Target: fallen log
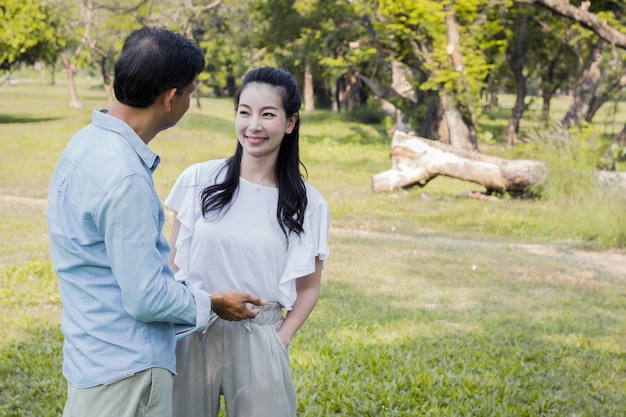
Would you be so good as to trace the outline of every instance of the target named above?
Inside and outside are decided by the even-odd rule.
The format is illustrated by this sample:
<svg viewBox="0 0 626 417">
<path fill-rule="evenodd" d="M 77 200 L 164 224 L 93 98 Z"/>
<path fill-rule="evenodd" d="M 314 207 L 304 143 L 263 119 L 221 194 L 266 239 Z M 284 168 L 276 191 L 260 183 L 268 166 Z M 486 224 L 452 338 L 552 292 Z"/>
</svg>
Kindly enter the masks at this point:
<svg viewBox="0 0 626 417">
<path fill-rule="evenodd" d="M 527 194 L 533 186 L 540 186 L 548 173 L 544 162 L 524 159 L 512 160 L 490 156 L 457 148 L 437 141 L 429 140 L 397 130 L 393 134 L 390 153 L 392 168 L 372 176 L 372 188 L 374 192 L 390 191 L 397 188 L 407 188 L 415 185 L 424 186 L 431 180 L 440 175 L 451 177 L 475 183 L 486 187 L 486 195 L 507 192 L 513 194 Z M 597 171 L 594 176 L 598 184 L 622 189 L 626 189 L 626 172 Z"/>
<path fill-rule="evenodd" d="M 417 185 L 423 186 L 436 177 L 442 175 L 476 183 L 485 187 L 488 193 L 500 193 L 504 192 L 519 193 L 527 192 L 531 186 L 538 184 L 544 177 L 546 173 L 545 163 L 532 160 L 510 160 L 486 155 L 453 147 L 443 143 L 418 137 L 407 133 L 396 130 L 393 134 L 390 153 L 392 168 L 373 176 L 372 181 L 372 188 L 374 192 L 390 191 L 397 188 L 402 188 Z"/>
</svg>

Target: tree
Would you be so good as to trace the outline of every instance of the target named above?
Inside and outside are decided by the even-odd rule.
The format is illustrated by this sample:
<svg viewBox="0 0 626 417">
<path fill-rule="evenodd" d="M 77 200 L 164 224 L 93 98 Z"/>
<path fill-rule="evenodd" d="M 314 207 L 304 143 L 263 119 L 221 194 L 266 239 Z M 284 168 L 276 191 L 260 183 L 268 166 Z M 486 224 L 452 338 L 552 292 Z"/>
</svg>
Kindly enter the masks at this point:
<svg viewBox="0 0 626 417">
<path fill-rule="evenodd" d="M 432 1 L 428 0 L 408 1 L 394 1 L 384 0 L 371 2 L 362 8 L 365 16 L 373 5 L 376 11 L 371 18 L 375 33 L 353 45 L 368 48 L 374 48 L 389 62 L 398 61 L 409 69 L 414 90 L 415 101 L 405 99 L 407 94 L 400 94 L 383 81 L 378 73 L 376 77 L 361 73 L 362 78 L 378 96 L 400 107 L 402 113 L 410 117 L 413 128 L 420 136 L 446 141 L 465 149 L 477 148 L 476 124 L 481 112 L 480 100 L 489 72 L 493 65 L 487 61 L 488 51 L 500 48 L 504 42 L 496 36 L 502 31 L 497 25 L 485 24 L 493 8 L 503 3 L 502 1 Z"/>
<path fill-rule="evenodd" d="M 568 18 L 589 29 L 600 38 L 594 45 L 581 80 L 576 96 L 562 123 L 566 127 L 579 122 L 581 115 L 585 114 L 585 120 L 589 121 L 602 104 L 608 101 L 610 95 L 614 95 L 626 85 L 626 73 L 623 69 L 615 71 L 616 64 L 602 66 L 602 52 L 610 45 L 622 49 L 626 49 L 626 34 L 614 28 L 623 26 L 625 17 L 623 13 L 621 2 L 617 2 L 609 0 L 592 3 L 586 0 L 581 2 L 579 8 L 565 1 L 551 0 L 514 0 L 525 3 L 536 3 L 552 11 Z M 619 147 L 623 140 L 621 132 L 604 152 L 605 158 L 615 153 L 612 149 Z M 609 87 L 604 89 L 607 93 L 595 94 L 602 80 L 610 80 Z M 615 54 L 608 54 L 613 57 L 613 61 L 619 61 L 621 65 L 616 67 L 624 67 L 625 59 L 615 59 Z M 614 163 L 609 163 L 608 166 L 614 167 Z M 608 73 L 602 73 L 603 67 Z M 622 131 L 626 131 L 626 124 Z"/>
<path fill-rule="evenodd" d="M 538 90 L 541 96 L 542 104 L 541 118 L 544 122 L 548 122 L 551 106 L 551 101 L 557 91 L 567 89 L 572 85 L 579 76 L 578 69 L 581 65 L 579 59 L 581 54 L 574 38 L 581 39 L 580 34 L 573 25 L 571 21 L 547 10 L 539 10 L 539 13 L 535 13 L 532 20 L 535 24 L 531 32 L 530 44 L 527 50 L 527 60 L 526 71 L 539 80 Z"/>
<path fill-rule="evenodd" d="M 113 100 L 112 90 L 113 78 L 113 63 L 123 41 L 130 30 L 138 27 L 142 17 L 150 14 L 152 2 L 148 0 L 134 0 L 130 2 L 119 0 L 61 0 L 59 6 L 68 21 L 64 36 L 68 39 L 67 47 L 59 54 L 68 78 L 68 85 L 70 96 L 69 107 L 80 108 L 82 104 L 79 99 L 75 82 L 75 74 L 79 68 L 93 68 L 97 69 L 102 80 L 102 84 L 110 105 Z"/>
<path fill-rule="evenodd" d="M 509 15 L 512 16 L 512 38 L 507 47 L 506 52 L 507 60 L 513 73 L 513 77 L 515 81 L 516 93 L 516 99 L 508 125 L 506 139 L 508 145 L 512 146 L 516 144 L 518 140 L 519 125 L 525 109 L 525 100 L 527 92 L 526 85 L 525 64 L 525 60 L 529 39 L 529 25 L 530 15 L 527 8 L 517 7 L 513 8 Z"/>
<path fill-rule="evenodd" d="M 332 0 L 301 0 L 297 1 L 277 0 L 270 0 L 258 6 L 262 20 L 267 23 L 260 32 L 260 43 L 279 65 L 291 71 L 294 76 L 301 81 L 303 93 L 304 111 L 312 111 L 318 103 L 326 107 L 330 101 L 329 97 L 336 99 L 340 95 L 336 88 L 348 85 L 340 81 L 354 82 L 349 86 L 359 88 L 360 82 L 350 76 L 352 61 L 347 57 L 348 43 L 354 32 L 362 31 L 354 3 Z M 340 108 L 336 101 L 333 107 Z"/>
<path fill-rule="evenodd" d="M 18 62 L 29 64 L 42 60 L 49 64 L 55 63 L 57 53 L 65 45 L 65 40 L 60 34 L 58 29 L 62 24 L 62 15 L 58 14 L 52 2 L 46 2 L 30 0 L 4 0 L 0 12 L 0 52 L 0 65 L 4 68 L 8 69 Z"/>
<path fill-rule="evenodd" d="M 595 13 L 590 12 L 591 1 L 586 0 L 582 1 L 580 7 L 570 4 L 569 1 L 559 0 L 513 0 L 522 3 L 535 3 L 563 16 L 569 18 L 586 26 L 607 42 L 622 49 L 626 49 L 626 34 L 612 27 L 611 23 Z M 619 11 L 618 3 L 613 1 L 603 2 L 607 4 L 612 11 Z"/>
<path fill-rule="evenodd" d="M 199 15 L 194 30 L 194 37 L 202 48 L 207 58 L 206 71 L 199 76 L 200 83 L 209 87 L 213 96 L 234 96 L 237 81 L 251 68 L 266 63 L 270 65 L 271 61 L 266 61 L 265 51 L 257 46 L 256 34 L 265 23 L 259 16 L 253 1 L 249 0 L 242 0 L 235 2 L 222 2 L 217 6 Z M 241 30 L 244 26 L 247 30 Z"/>
</svg>

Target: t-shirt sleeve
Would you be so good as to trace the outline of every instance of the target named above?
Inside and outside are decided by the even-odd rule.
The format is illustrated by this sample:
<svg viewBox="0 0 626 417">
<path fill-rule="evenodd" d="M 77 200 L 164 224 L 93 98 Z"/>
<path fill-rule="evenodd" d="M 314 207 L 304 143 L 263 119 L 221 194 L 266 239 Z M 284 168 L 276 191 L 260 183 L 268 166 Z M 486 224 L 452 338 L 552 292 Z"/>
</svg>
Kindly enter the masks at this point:
<svg viewBox="0 0 626 417">
<path fill-rule="evenodd" d="M 184 170 L 177 179 L 164 203 L 165 206 L 178 213 L 189 191 L 195 188 L 193 185 L 195 178 L 197 177 L 198 165 L 196 164 Z"/>
<path fill-rule="evenodd" d="M 294 280 L 312 273 L 315 271 L 316 257 L 323 261 L 324 268 L 326 264 L 326 259 L 329 254 L 328 241 L 328 237 L 330 222 L 330 213 L 327 201 L 314 189 L 310 188 L 308 198 L 309 200 L 304 222 L 304 233 L 299 236 L 294 237 L 290 240 L 285 268 L 283 273 L 279 282 L 279 289 L 283 294 L 288 295 L 294 284 Z"/>
<path fill-rule="evenodd" d="M 310 214 L 310 223 L 308 222 L 311 232 L 315 250 L 317 252 L 316 256 L 325 263 L 326 258 L 329 254 L 328 242 L 328 238 L 330 223 L 330 212 L 328 204 L 325 199 L 320 199 Z"/>
<path fill-rule="evenodd" d="M 189 252 L 196 219 L 201 215 L 200 198 L 200 194 L 203 188 L 213 183 L 217 171 L 225 160 L 221 159 L 195 164 L 189 167 L 179 176 L 164 203 L 167 207 L 176 212 L 176 218 L 181 224 L 175 245 L 176 253 L 174 258 L 174 262 L 179 269 L 175 276 L 178 281 L 185 281 L 189 267 Z"/>
</svg>

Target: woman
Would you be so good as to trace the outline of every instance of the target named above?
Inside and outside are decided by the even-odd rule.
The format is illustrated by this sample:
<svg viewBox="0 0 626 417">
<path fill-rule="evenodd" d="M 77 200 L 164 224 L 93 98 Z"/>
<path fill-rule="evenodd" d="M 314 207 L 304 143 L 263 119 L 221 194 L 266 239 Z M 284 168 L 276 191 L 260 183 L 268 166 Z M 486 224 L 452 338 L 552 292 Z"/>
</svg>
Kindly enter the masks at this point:
<svg viewBox="0 0 626 417">
<path fill-rule="evenodd" d="M 238 142 L 235 154 L 227 159 L 213 160 L 193 165 L 182 173 L 165 202 L 176 214 L 170 242 L 173 249 L 171 262 L 179 278 L 206 291 L 221 289 L 245 290 L 268 301 L 256 318 L 234 323 L 214 316 L 207 332 L 183 338 L 176 347 L 178 372 L 174 386 L 174 416 L 217 416 L 220 408 L 220 395 L 224 395 L 228 417 L 247 416 L 294 416 L 296 412 L 296 394 L 290 374 L 288 351 L 289 344 L 316 304 L 325 259 L 328 254 L 327 239 L 329 224 L 328 204 L 320 193 L 304 180 L 300 171 L 299 146 L 299 113 L 301 98 L 296 83 L 288 72 L 275 68 L 265 67 L 250 71 L 245 77 L 235 97 L 235 126 Z"/>
</svg>

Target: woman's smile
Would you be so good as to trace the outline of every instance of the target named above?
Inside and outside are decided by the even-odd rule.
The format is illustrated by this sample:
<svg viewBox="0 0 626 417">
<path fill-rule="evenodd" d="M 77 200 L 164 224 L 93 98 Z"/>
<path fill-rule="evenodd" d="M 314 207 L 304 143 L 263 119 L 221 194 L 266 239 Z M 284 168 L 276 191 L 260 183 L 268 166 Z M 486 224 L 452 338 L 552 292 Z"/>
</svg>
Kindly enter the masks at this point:
<svg viewBox="0 0 626 417">
<path fill-rule="evenodd" d="M 259 144 L 267 140 L 267 138 L 263 136 L 250 136 L 246 135 L 245 137 L 246 141 L 247 141 L 252 144 Z"/>
</svg>

